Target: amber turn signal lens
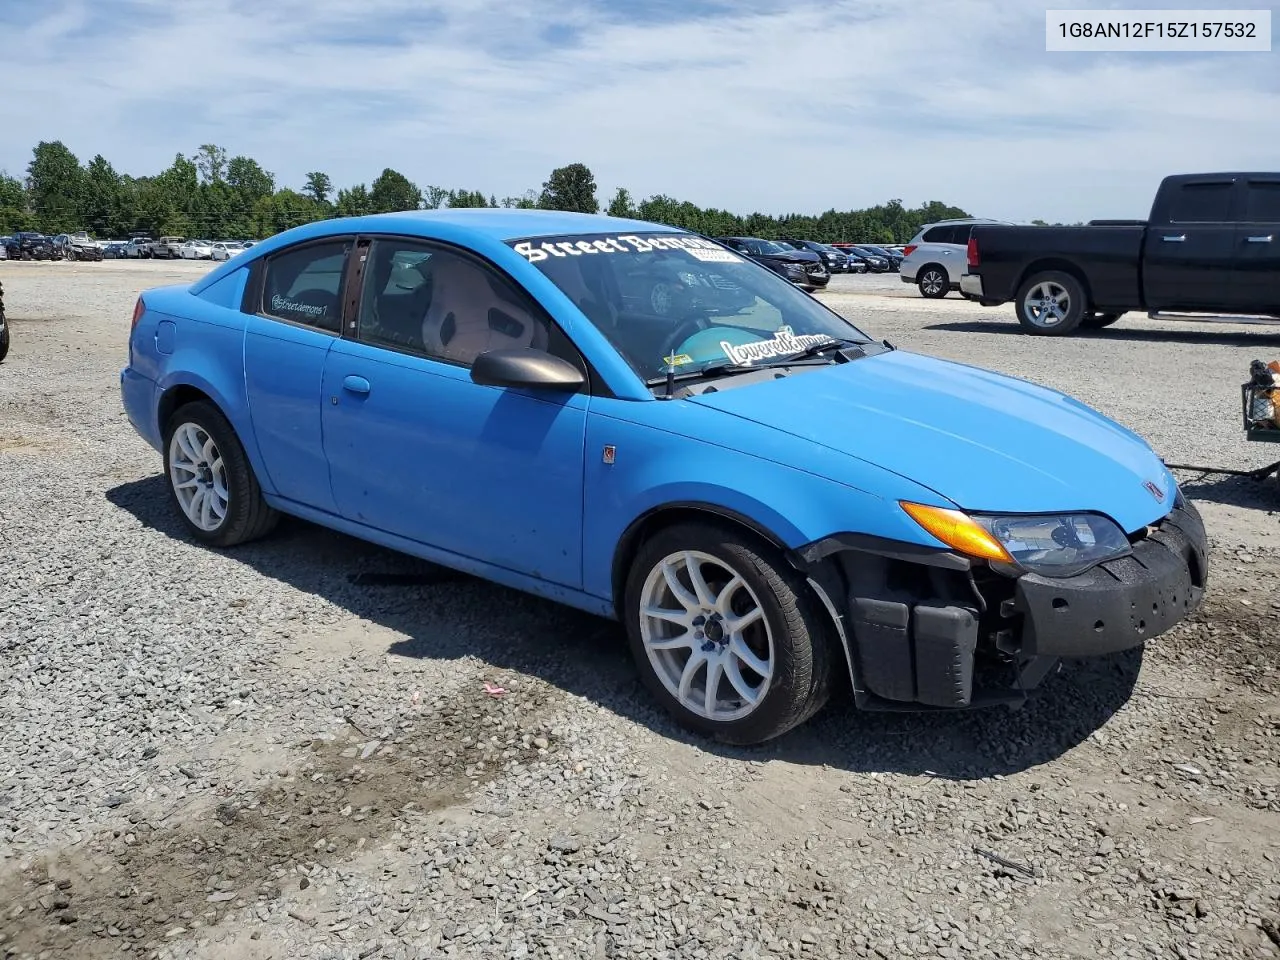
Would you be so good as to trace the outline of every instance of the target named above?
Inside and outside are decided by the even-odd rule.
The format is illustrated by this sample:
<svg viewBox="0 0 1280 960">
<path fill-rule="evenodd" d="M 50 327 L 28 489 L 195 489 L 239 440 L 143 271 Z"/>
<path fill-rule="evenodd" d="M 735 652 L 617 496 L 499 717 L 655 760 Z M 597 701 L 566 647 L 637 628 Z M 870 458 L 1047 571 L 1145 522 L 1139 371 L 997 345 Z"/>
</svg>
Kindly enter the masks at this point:
<svg viewBox="0 0 1280 960">
<path fill-rule="evenodd" d="M 916 522 L 937 539 L 963 554 L 997 562 L 1012 563 L 1013 559 L 995 537 L 968 516 L 958 511 L 903 501 L 899 504 Z"/>
</svg>

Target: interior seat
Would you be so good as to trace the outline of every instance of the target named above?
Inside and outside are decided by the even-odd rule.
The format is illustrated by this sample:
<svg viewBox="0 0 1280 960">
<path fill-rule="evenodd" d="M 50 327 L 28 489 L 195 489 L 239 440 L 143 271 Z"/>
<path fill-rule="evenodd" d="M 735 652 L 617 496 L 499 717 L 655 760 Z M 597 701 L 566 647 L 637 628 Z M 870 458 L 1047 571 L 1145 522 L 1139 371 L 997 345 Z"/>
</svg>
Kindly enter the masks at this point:
<svg viewBox="0 0 1280 960">
<path fill-rule="evenodd" d="M 494 348 L 523 347 L 546 350 L 549 343 L 549 335 L 544 323 L 519 306 L 500 296 L 482 269 L 452 254 L 438 253 L 430 258 L 432 297 L 422 324 L 423 342 L 428 353 L 451 361 L 469 364 L 480 354 Z"/>
</svg>

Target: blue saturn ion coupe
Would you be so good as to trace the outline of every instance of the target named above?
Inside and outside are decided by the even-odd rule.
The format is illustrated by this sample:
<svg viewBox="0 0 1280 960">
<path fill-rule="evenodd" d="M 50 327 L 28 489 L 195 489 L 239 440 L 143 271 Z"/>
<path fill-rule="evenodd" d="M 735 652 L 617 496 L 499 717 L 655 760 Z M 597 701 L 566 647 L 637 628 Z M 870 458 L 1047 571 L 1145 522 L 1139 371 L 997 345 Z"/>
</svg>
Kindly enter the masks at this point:
<svg viewBox="0 0 1280 960">
<path fill-rule="evenodd" d="M 1070 397 L 1014 378 L 897 349 L 871 337 L 792 283 L 709 238 L 648 222 L 546 211 L 460 209 L 333 219 L 282 232 L 189 284 L 145 290 L 136 304 L 120 390 L 133 428 L 161 453 L 170 494 L 193 539 L 225 548 L 268 534 L 281 512 L 624 623 L 637 666 L 654 696 L 688 728 L 734 744 L 760 743 L 802 723 L 838 694 L 868 709 L 938 709 L 1021 702 L 1062 659 L 1134 648 L 1167 630 L 1200 604 L 1208 572 L 1205 527 L 1164 464 L 1141 438 Z"/>
</svg>

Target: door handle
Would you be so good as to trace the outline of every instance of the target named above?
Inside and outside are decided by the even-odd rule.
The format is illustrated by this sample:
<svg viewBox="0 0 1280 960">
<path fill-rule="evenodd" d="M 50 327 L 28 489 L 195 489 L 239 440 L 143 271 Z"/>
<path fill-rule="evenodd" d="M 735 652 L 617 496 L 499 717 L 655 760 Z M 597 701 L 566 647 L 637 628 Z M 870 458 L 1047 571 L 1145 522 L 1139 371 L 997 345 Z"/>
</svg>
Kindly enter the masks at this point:
<svg viewBox="0 0 1280 960">
<path fill-rule="evenodd" d="M 1185 235 L 1167 235 L 1162 237 L 1163 241 L 1170 242 L 1182 242 L 1186 239 Z"/>
<path fill-rule="evenodd" d="M 348 375 L 343 382 L 344 389 L 353 393 L 365 395 L 369 394 L 371 390 L 371 386 L 368 380 L 364 377 L 353 375 Z"/>
<path fill-rule="evenodd" d="M 1270 235 L 1264 236 L 1251 236 L 1247 238 L 1247 241 L 1253 243 L 1267 243 L 1272 242 L 1274 236 Z"/>
</svg>

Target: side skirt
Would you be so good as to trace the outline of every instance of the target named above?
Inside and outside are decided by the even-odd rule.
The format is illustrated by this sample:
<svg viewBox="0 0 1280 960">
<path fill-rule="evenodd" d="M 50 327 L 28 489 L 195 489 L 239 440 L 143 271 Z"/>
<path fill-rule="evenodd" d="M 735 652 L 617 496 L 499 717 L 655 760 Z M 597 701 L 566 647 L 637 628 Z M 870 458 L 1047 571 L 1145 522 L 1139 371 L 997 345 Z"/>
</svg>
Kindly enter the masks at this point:
<svg viewBox="0 0 1280 960">
<path fill-rule="evenodd" d="M 608 619 L 617 619 L 612 602 L 568 587 L 545 581 L 501 567 L 405 538 L 279 497 L 263 495 L 268 504 L 281 512 L 333 530 L 491 582 L 569 606 Z"/>
</svg>

